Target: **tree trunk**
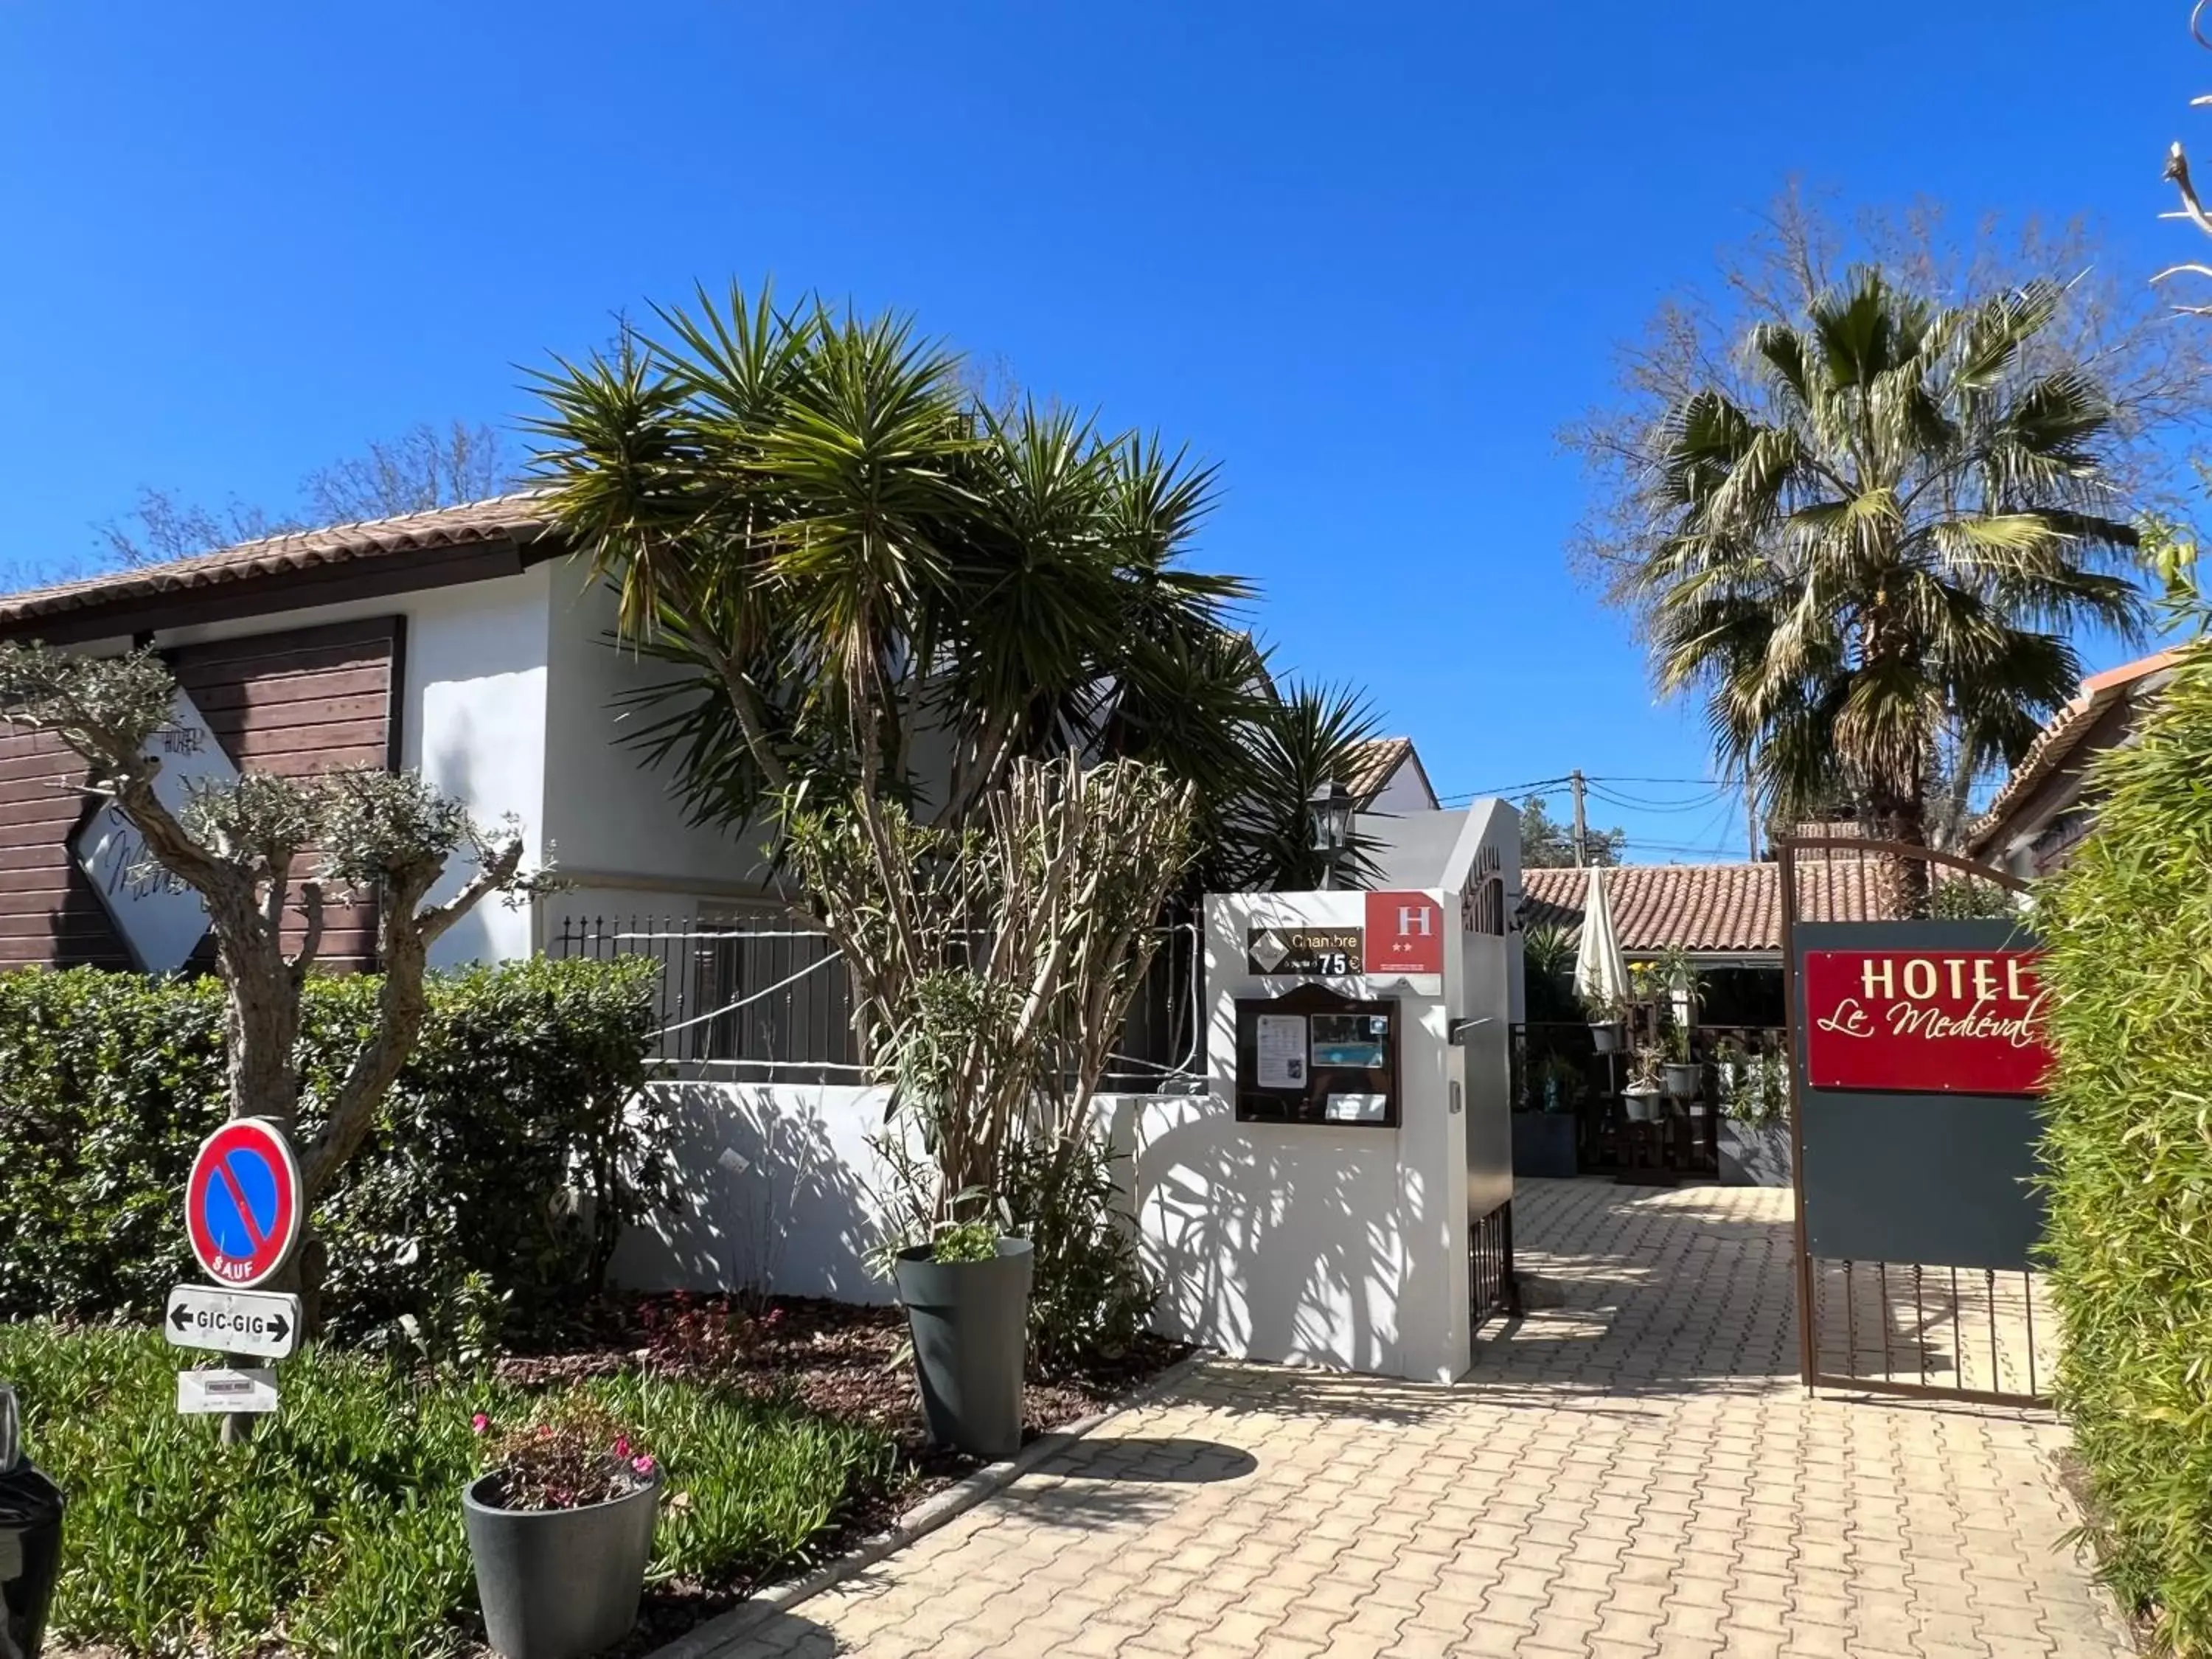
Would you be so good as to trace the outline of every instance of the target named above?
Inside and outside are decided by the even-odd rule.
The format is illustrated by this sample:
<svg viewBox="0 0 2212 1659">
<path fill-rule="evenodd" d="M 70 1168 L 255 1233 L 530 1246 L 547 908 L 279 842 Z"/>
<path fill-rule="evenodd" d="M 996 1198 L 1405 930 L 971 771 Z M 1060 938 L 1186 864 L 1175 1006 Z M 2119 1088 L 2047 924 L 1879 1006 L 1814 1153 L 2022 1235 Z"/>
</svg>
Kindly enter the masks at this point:
<svg viewBox="0 0 2212 1659">
<path fill-rule="evenodd" d="M 1886 917 L 1892 919 L 1922 918 L 1930 914 L 1932 885 L 1930 865 L 1923 858 L 1892 854 L 1881 859 L 1879 879 L 1882 890 L 1879 896 Z M 1879 799 L 1873 804 L 1875 827 L 1881 838 L 1918 848 L 1927 847 L 1924 802 L 1916 796 Z"/>
</svg>

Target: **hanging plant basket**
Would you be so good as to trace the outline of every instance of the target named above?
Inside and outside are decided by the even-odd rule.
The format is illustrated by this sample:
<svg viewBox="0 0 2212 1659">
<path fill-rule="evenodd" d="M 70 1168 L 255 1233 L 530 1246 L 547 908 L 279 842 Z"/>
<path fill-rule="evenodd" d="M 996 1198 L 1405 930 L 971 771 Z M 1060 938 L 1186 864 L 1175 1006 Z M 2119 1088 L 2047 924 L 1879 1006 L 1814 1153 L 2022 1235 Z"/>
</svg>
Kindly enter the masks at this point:
<svg viewBox="0 0 2212 1659">
<path fill-rule="evenodd" d="M 1702 1066 L 1694 1062 L 1670 1062 L 1664 1066 L 1664 1089 L 1668 1097 L 1680 1100 L 1688 1100 L 1698 1095 Z"/>
<path fill-rule="evenodd" d="M 1601 1022 L 1593 1021 L 1589 1024 L 1595 1053 L 1609 1054 L 1622 1051 L 1624 1036 L 1623 1025 L 1619 1022 L 1610 1021 Z"/>
</svg>

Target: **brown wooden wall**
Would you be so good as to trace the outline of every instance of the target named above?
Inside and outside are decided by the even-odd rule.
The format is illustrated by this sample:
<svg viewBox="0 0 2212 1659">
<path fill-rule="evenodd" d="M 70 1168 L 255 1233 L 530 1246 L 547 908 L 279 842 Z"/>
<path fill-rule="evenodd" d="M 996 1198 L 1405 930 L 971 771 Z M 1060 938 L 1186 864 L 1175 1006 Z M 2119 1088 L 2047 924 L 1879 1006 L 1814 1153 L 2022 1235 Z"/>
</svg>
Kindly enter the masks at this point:
<svg viewBox="0 0 2212 1659">
<path fill-rule="evenodd" d="M 384 617 L 183 647 L 167 655 L 178 678 L 238 768 L 296 776 L 348 765 L 387 766 L 397 759 L 392 688 L 399 671 L 402 619 Z M 0 735 L 0 968 L 39 963 L 129 968 L 130 956 L 93 889 L 72 860 L 66 842 L 86 811 L 82 767 L 58 740 L 38 733 Z M 329 917 L 322 956 L 334 965 L 364 964 L 374 953 L 374 908 L 366 904 L 335 909 Z M 287 933 L 296 945 L 299 918 L 295 911 Z M 207 966 L 212 952 L 204 945 L 199 963 Z"/>
</svg>

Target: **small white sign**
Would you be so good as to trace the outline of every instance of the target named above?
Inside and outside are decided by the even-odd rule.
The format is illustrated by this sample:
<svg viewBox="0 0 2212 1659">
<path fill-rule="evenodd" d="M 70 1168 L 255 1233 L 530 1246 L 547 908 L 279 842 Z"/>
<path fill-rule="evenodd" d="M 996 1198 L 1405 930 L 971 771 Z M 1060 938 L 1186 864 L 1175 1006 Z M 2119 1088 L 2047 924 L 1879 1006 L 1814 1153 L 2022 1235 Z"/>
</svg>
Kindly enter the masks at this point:
<svg viewBox="0 0 2212 1659">
<path fill-rule="evenodd" d="M 143 838 L 112 803 L 101 807 L 71 842 L 72 854 L 145 973 L 169 973 L 184 966 L 208 928 L 208 918 L 200 894 L 171 873 L 149 866 Z M 193 784 L 215 785 L 236 782 L 237 770 L 189 696 L 180 689 L 176 695 L 170 724 L 154 734 L 146 750 L 161 762 L 153 786 L 157 799 L 173 814 L 182 811 Z"/>
<path fill-rule="evenodd" d="M 173 1346 L 277 1359 L 289 1356 L 296 1348 L 300 1323 L 300 1299 L 294 1295 L 231 1291 L 181 1285 L 172 1290 L 163 1320 L 163 1334 Z"/>
<path fill-rule="evenodd" d="M 179 1373 L 177 1409 L 182 1414 L 269 1413 L 277 1410 L 278 1400 L 274 1371 L 265 1369 L 205 1369 Z"/>
<path fill-rule="evenodd" d="M 1309 1081 L 1307 1024 L 1304 1015 L 1261 1015 L 1256 1018 L 1256 1087 L 1270 1090 L 1304 1090 Z"/>
<path fill-rule="evenodd" d="M 1324 1115 L 1326 1121 L 1343 1122 L 1383 1122 L 1387 1118 L 1388 1097 L 1379 1093 L 1332 1093 L 1326 1097 Z"/>
</svg>

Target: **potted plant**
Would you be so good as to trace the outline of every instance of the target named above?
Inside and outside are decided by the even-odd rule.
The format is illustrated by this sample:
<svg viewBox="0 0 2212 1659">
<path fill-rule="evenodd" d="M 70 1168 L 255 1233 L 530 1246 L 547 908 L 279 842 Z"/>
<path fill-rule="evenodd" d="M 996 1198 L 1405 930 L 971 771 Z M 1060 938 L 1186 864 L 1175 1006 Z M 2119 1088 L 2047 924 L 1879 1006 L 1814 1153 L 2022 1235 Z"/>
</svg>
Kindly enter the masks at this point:
<svg viewBox="0 0 2212 1659">
<path fill-rule="evenodd" d="M 506 1659 L 585 1659 L 621 1642 L 635 1626 L 658 1511 L 662 1475 L 659 1464 L 604 1408 L 580 1396 L 571 1396 L 554 1414 L 532 1424 L 501 1431 L 481 1413 L 472 1425 L 484 1443 L 483 1472 L 463 1493 L 464 1521 L 490 1645 Z"/>
<path fill-rule="evenodd" d="M 1752 1054 L 1730 1067 L 1730 1083 L 1723 1096 L 1719 1140 L 1722 1178 L 1725 1183 L 1786 1187 L 1791 1183 L 1791 1152 L 1788 1123 L 1789 1073 L 1787 1058 L 1778 1054 Z"/>
<path fill-rule="evenodd" d="M 1577 1107 L 1587 1087 L 1582 1067 L 1564 1055 L 1553 1053 L 1542 1060 L 1531 1080 L 1528 1105 L 1512 1113 L 1512 1159 L 1514 1173 L 1521 1176 L 1565 1178 L 1578 1174 Z"/>
<path fill-rule="evenodd" d="M 1633 1066 L 1629 1083 L 1621 1090 L 1628 1118 L 1633 1121 L 1651 1121 L 1656 1116 L 1662 1092 L 1665 1057 L 1664 1050 L 1656 1044 L 1644 1044 L 1635 1049 Z"/>
<path fill-rule="evenodd" d="M 1664 1059 L 1662 1082 L 1665 1094 L 1674 1100 L 1691 1100 L 1699 1093 L 1701 1066 L 1690 1058 L 1687 1029 L 1679 1023 L 1668 1022 L 1663 1033 Z"/>
<path fill-rule="evenodd" d="M 1006 1236 L 988 1223 L 968 1223 L 943 1228 L 931 1243 L 899 1250 L 893 1270 L 898 1295 L 907 1311 L 918 1382 L 929 1432 L 936 1442 L 993 1462 L 1012 1457 L 1021 1447 L 1029 1309 L 1035 1255 L 1030 1240 Z"/>
<path fill-rule="evenodd" d="M 1583 997 L 1583 1006 L 1589 1027 L 1594 1050 L 1600 1054 L 1619 1052 L 1623 1048 L 1626 1027 L 1632 1006 L 1626 995 L 1613 997 Z"/>
</svg>

